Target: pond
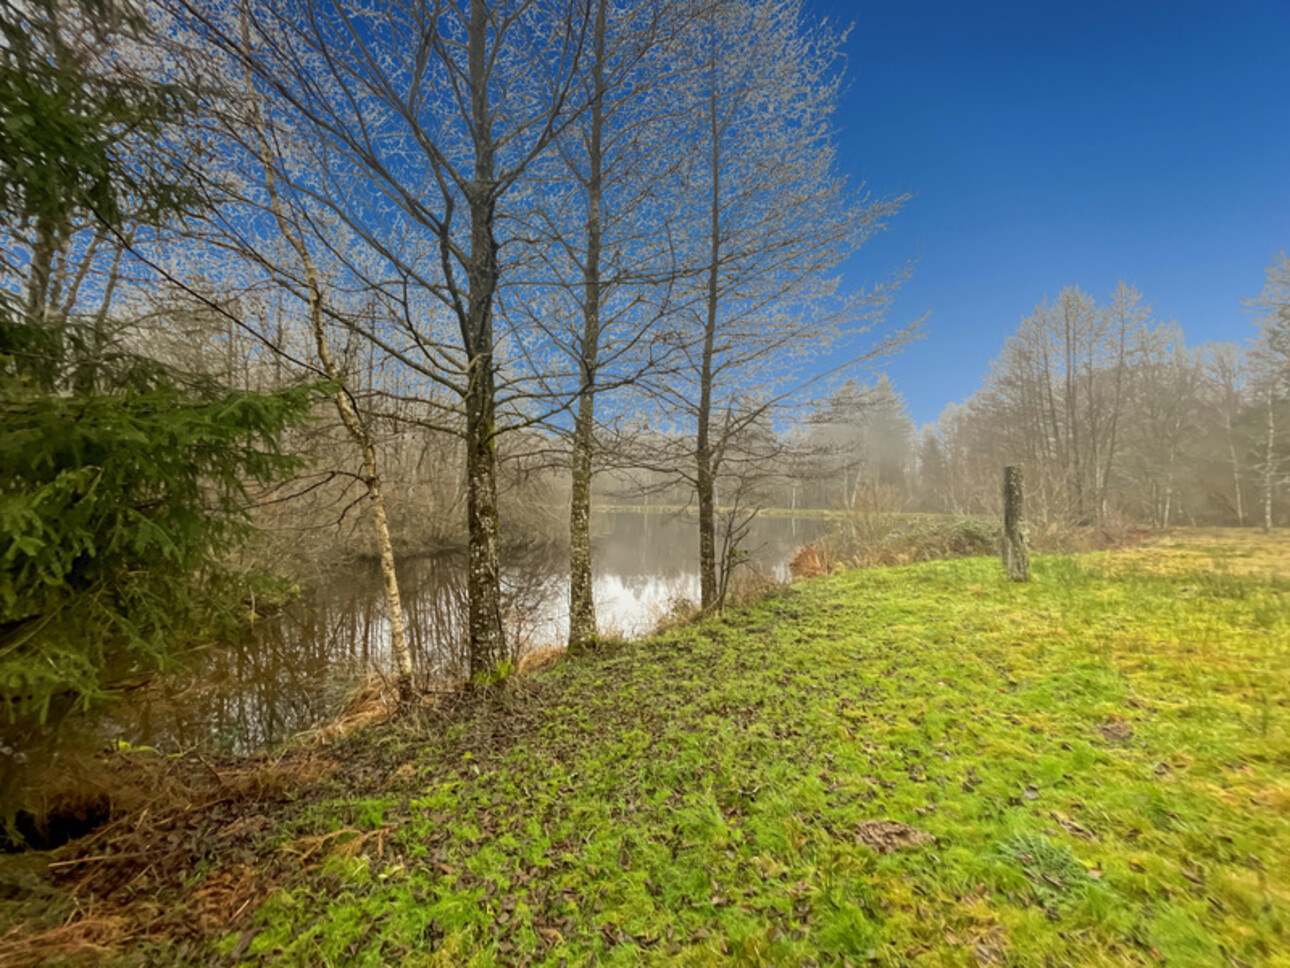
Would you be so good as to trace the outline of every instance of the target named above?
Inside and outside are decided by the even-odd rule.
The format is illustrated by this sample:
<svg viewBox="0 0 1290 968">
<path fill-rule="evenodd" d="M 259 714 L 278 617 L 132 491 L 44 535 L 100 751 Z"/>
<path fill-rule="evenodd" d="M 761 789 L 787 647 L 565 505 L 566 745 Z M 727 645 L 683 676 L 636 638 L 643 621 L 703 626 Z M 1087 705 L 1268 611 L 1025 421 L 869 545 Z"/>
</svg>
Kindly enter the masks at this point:
<svg viewBox="0 0 1290 968">
<path fill-rule="evenodd" d="M 339 713 L 347 695 L 369 672 L 389 672 L 389 635 L 377 563 L 361 561 L 332 582 L 307 593 L 274 617 L 259 621 L 238 643 L 200 650 L 186 659 L 183 668 L 161 675 L 114 706 L 97 723 L 100 738 L 168 750 L 208 749 L 245 754 L 267 747 Z M 601 632 L 632 638 L 647 633 L 680 604 L 698 600 L 697 529 L 693 515 L 615 511 L 594 516 L 594 590 Z M 448 554 L 400 561 L 400 581 L 418 673 L 445 677 L 465 666 L 463 558 Z M 541 547 L 512 555 L 503 568 L 508 639 L 523 650 L 562 645 L 567 633 L 567 549 Z M 789 579 L 788 564 L 795 550 L 828 529 L 824 519 L 774 516 L 757 519 L 746 543 L 750 568 L 780 582 Z"/>
</svg>

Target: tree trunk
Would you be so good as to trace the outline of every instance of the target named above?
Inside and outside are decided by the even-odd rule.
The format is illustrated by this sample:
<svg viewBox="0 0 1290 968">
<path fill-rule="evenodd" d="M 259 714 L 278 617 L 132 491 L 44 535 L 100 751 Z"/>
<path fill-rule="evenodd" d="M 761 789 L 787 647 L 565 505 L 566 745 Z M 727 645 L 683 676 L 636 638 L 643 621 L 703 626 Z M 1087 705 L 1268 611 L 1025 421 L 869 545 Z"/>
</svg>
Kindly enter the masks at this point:
<svg viewBox="0 0 1290 968">
<path fill-rule="evenodd" d="M 337 384 L 334 402 L 343 426 L 360 449 L 362 460 L 362 478 L 372 505 L 374 527 L 383 578 L 383 589 L 391 630 L 391 654 L 396 670 L 396 686 L 401 703 L 410 703 L 414 695 L 413 668 L 405 612 L 402 606 L 395 559 L 375 447 L 369 427 L 362 418 L 344 381 L 344 377 L 333 357 L 325 329 L 324 296 L 321 280 L 315 263 L 302 235 L 290 222 L 279 198 L 265 125 L 248 79 L 248 87 L 253 99 L 252 117 L 258 138 L 267 194 L 280 232 L 296 253 L 304 269 L 309 296 L 310 323 L 319 359 L 327 378 Z M 249 47 L 246 21 L 244 16 L 241 22 L 242 42 Z"/>
<path fill-rule="evenodd" d="M 336 407 L 345 427 L 360 448 L 362 457 L 362 477 L 373 511 L 373 522 L 382 574 L 384 596 L 391 629 L 391 656 L 395 663 L 397 691 L 401 702 L 410 703 L 414 697 L 413 667 L 407 632 L 405 612 L 402 606 L 395 559 L 375 447 L 369 428 L 360 416 L 347 388 L 342 383 L 334 397 Z M 311 314 L 317 351 L 328 378 L 339 383 L 342 376 L 331 355 L 323 323 L 321 308 L 321 289 L 312 261 L 306 258 L 306 271 L 311 287 Z"/>
<path fill-rule="evenodd" d="M 1264 469 L 1264 490 L 1263 531 L 1270 534 L 1273 528 L 1273 489 L 1275 481 L 1274 457 L 1275 449 L 1275 425 L 1273 392 L 1269 390 L 1267 399 L 1266 416 L 1266 440 Z"/>
<path fill-rule="evenodd" d="M 708 418 L 705 411 L 701 411 L 696 446 L 696 487 L 699 513 L 700 599 L 701 608 L 705 612 L 716 608 L 718 595 L 716 555 L 715 489 L 711 455 L 709 447 Z"/>
<path fill-rule="evenodd" d="M 1241 467 L 1234 440 L 1234 433 L 1230 412 L 1225 418 L 1229 456 L 1232 470 L 1234 489 L 1235 508 L 1238 524 L 1242 528 L 1245 524 L 1245 511 L 1241 473 Z"/>
<path fill-rule="evenodd" d="M 1127 325 L 1121 317 L 1117 348 L 1116 371 L 1106 457 L 1099 500 L 1103 517 L 1107 503 L 1110 482 L 1115 462 L 1119 419 L 1122 408 L 1123 392 L 1123 379 L 1126 368 Z"/>
<path fill-rule="evenodd" d="M 469 670 L 472 682 L 485 685 L 508 658 L 501 616 L 500 569 L 498 549 L 499 524 L 497 506 L 492 359 L 490 355 L 474 355 L 471 361 L 469 391 L 466 398 L 466 434 L 468 545 L 468 602 Z"/>
<path fill-rule="evenodd" d="M 498 544 L 499 522 L 497 504 L 495 433 L 495 387 L 492 306 L 498 280 L 497 247 L 494 232 L 495 204 L 495 148 L 491 128 L 492 112 L 489 106 L 487 44 L 490 27 L 488 4 L 475 0 L 470 4 L 468 48 L 474 164 L 473 182 L 470 188 L 471 245 L 468 268 L 469 290 L 462 335 L 468 358 L 468 384 L 465 398 L 468 536 L 468 626 L 471 680 L 484 685 L 508 658 L 502 621 Z"/>
<path fill-rule="evenodd" d="M 413 699 L 413 669 L 404 613 L 398 582 L 394 554 L 381 482 L 377 469 L 375 449 L 369 436 L 365 434 L 362 441 L 364 481 L 373 507 L 374 521 L 383 580 L 383 588 L 391 629 L 391 652 L 397 671 L 397 689 L 401 701 L 407 703 Z M 343 393 L 348 401 L 348 395 L 341 391 L 337 393 L 338 400 Z"/>
<path fill-rule="evenodd" d="M 713 55 L 713 74 L 710 97 L 711 150 L 710 157 L 712 184 L 710 202 L 710 243 L 706 316 L 700 375 L 700 397 L 697 418 L 696 447 L 696 484 L 699 518 L 699 539 L 701 607 L 704 612 L 716 609 L 718 602 L 715 526 L 715 471 L 710 432 L 712 402 L 713 364 L 719 297 L 720 243 L 720 138 L 717 114 L 717 88 L 714 50 Z"/>
<path fill-rule="evenodd" d="M 1076 521 L 1081 524 L 1086 523 L 1086 516 L 1081 448 L 1078 415 L 1076 356 L 1078 334 L 1071 325 L 1069 305 L 1063 305 L 1063 313 L 1065 352 L 1065 405 L 1068 432 L 1070 440 L 1071 475 L 1074 491 Z"/>
<path fill-rule="evenodd" d="M 1029 562 L 1026 544 L 1024 513 L 1023 475 L 1021 466 L 1011 465 L 1004 468 L 1003 495 L 1004 512 L 1003 533 L 1003 562 L 1008 578 L 1013 581 L 1024 582 L 1029 580 Z"/>
<path fill-rule="evenodd" d="M 57 246 L 55 228 L 51 219 L 42 216 L 37 219 L 34 233 L 35 239 L 30 257 L 26 296 L 28 321 L 35 326 L 45 325 L 54 259 Z"/>
<path fill-rule="evenodd" d="M 592 460 L 591 448 L 592 400 L 590 392 L 581 396 L 575 423 L 571 462 L 570 559 L 570 609 L 568 647 L 573 651 L 593 643 L 597 635 L 597 627 L 593 591 L 590 527 Z"/>
<path fill-rule="evenodd" d="M 133 238 L 135 230 L 132 226 L 125 234 L 125 242 L 116 246 L 106 279 L 101 285 L 98 309 L 91 321 L 91 337 L 94 348 L 88 359 L 82 360 L 75 377 L 75 393 L 95 393 L 101 388 L 103 378 L 102 365 L 107 349 L 107 319 L 120 278 L 120 265 L 126 247 Z M 73 310 L 77 293 L 87 268 L 83 265 L 58 315 L 59 319 L 66 319 Z M 90 259 L 90 252 L 84 258 Z"/>
<path fill-rule="evenodd" d="M 1089 498 L 1093 503 L 1091 513 L 1099 524 L 1104 523 L 1104 509 L 1099 499 L 1103 489 L 1102 482 L 1100 409 L 1095 388 L 1094 346 L 1097 338 L 1096 330 L 1090 340 L 1090 346 L 1085 358 L 1084 369 L 1086 378 L 1085 385 L 1086 400 L 1085 405 L 1088 425 L 1087 430 L 1089 445 Z"/>
<path fill-rule="evenodd" d="M 588 147 L 589 163 L 587 190 L 586 261 L 584 267 L 584 327 L 581 343 L 581 381 L 572 445 L 571 465 L 569 649 L 574 651 L 595 641 L 597 629 L 593 590 L 590 529 L 593 430 L 600 328 L 602 221 L 602 170 L 601 143 L 603 126 L 604 68 L 607 0 L 598 0 L 594 43 L 593 86 Z"/>
</svg>

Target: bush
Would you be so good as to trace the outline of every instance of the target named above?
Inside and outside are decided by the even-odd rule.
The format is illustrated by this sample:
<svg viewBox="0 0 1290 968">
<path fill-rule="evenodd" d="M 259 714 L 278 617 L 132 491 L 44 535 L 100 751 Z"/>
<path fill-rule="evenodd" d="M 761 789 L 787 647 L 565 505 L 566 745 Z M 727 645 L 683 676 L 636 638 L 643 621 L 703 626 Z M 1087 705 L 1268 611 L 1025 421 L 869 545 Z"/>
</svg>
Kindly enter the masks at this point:
<svg viewBox="0 0 1290 968">
<path fill-rule="evenodd" d="M 800 551 L 793 563 L 794 573 L 801 576 L 830 571 L 838 567 L 875 567 L 949 558 L 991 555 L 997 552 L 1000 539 L 999 524 L 988 519 L 973 517 L 953 518 L 925 515 L 899 514 L 876 515 L 863 513 L 844 517 L 835 530 Z"/>
</svg>

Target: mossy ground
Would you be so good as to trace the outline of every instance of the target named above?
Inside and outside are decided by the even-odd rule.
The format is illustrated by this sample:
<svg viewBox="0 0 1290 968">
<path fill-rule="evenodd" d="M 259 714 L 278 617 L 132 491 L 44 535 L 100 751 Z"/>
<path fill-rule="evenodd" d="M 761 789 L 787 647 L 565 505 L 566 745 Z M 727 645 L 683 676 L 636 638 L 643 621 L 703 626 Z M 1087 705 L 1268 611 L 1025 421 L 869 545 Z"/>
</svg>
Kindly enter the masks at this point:
<svg viewBox="0 0 1290 968">
<path fill-rule="evenodd" d="M 1290 578 L 1290 540 L 1220 531 L 1128 551 L 1036 560 L 1031 584 L 1006 583 L 997 560 L 970 559 L 855 572 L 812 580 L 771 599 L 642 642 L 564 661 L 509 698 L 509 709 L 422 728 L 382 727 L 360 735 L 367 765 L 280 815 L 256 842 L 257 857 L 274 868 L 276 889 L 226 932 L 182 953 L 184 963 L 443 966 L 542 965 L 1061 965 L 1290 966 Z M 866 844 L 862 823 L 893 819 L 934 837 L 882 854 Z M 164 938 L 134 944 L 126 956 L 161 962 L 170 950 Z M 194 895 L 219 865 L 192 873 Z"/>
</svg>

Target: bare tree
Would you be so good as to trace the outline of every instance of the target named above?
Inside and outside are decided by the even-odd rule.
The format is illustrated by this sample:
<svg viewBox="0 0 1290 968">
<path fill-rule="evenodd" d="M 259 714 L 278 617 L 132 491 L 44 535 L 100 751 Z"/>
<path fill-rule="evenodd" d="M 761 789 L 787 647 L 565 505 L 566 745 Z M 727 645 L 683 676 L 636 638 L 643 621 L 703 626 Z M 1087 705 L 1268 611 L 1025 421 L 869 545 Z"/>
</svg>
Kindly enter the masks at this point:
<svg viewBox="0 0 1290 968">
<path fill-rule="evenodd" d="M 674 192 L 672 137 L 684 121 L 668 103 L 676 73 L 669 59 L 669 42 L 700 6 L 686 0 L 620 4 L 593 0 L 594 13 L 579 95 L 588 107 L 554 142 L 555 149 L 542 166 L 542 181 L 550 187 L 544 204 L 533 207 L 534 283 L 529 296 L 505 307 L 522 316 L 540 338 L 564 357 L 551 396 L 573 399 L 571 425 L 559 420 L 551 428 L 568 437 L 571 490 L 569 525 L 570 561 L 570 648 L 593 643 L 597 633 L 592 584 L 590 513 L 598 401 L 618 387 L 630 385 L 667 358 L 667 348 L 652 336 L 654 328 L 669 313 L 669 287 L 678 275 L 667 204 Z"/>
<path fill-rule="evenodd" d="M 844 37 L 809 19 L 800 0 L 713 0 L 678 42 L 676 55 L 689 70 L 685 106 L 694 123 L 681 176 L 694 217 L 685 243 L 698 276 L 676 321 L 686 324 L 683 362 L 653 389 L 676 428 L 693 435 L 687 477 L 696 489 L 698 512 L 701 605 L 706 611 L 718 606 L 717 482 L 734 440 L 821 375 L 820 359 L 831 351 L 851 360 L 890 351 L 905 334 L 860 349 L 852 340 L 887 303 L 890 287 L 853 295 L 839 294 L 833 273 L 900 208 L 903 198 L 877 199 L 849 188 L 835 171 L 830 124 L 841 83 L 840 48 Z"/>
<path fill-rule="evenodd" d="M 301 135 L 311 154 L 292 158 L 274 173 L 281 197 L 291 196 L 345 225 L 360 246 L 331 254 L 383 309 L 355 332 L 450 398 L 431 397 L 426 425 L 461 433 L 466 449 L 470 671 L 474 681 L 488 681 L 509 658 L 503 627 L 498 550 L 497 439 L 504 425 L 525 423 L 523 410 L 498 409 L 531 398 L 523 384 L 526 362 L 516 348 L 508 358 L 496 326 L 496 306 L 504 280 L 503 246 L 523 243 L 508 227 L 532 198 L 524 175 L 580 110 L 576 87 L 588 24 L 588 3 L 578 0 L 542 4 L 532 0 L 381 0 L 361 7 L 341 0 L 258 0 L 247 4 L 248 45 L 224 5 L 203 0 L 172 0 L 178 20 L 203 42 L 234 57 L 251 76 L 267 106 Z"/>
<path fill-rule="evenodd" d="M 913 425 L 906 413 L 906 403 L 885 375 L 880 375 L 873 385 L 862 385 L 851 379 L 844 382 L 805 420 L 805 438 L 801 443 L 798 463 L 805 501 L 812 507 L 853 509 L 862 490 L 872 494 L 882 489 L 886 504 L 902 505 L 908 496 L 908 477 L 913 461 Z"/>
<path fill-rule="evenodd" d="M 969 409 L 982 452 L 981 481 L 992 480 L 998 463 L 1027 462 L 1028 496 L 1043 522 L 1055 518 L 1086 522 L 1105 517 L 1121 456 L 1121 446 L 1134 369 L 1130 355 L 1151 327 L 1150 314 L 1137 291 L 1121 282 L 1107 304 L 1101 305 L 1077 288 L 1065 288 L 1055 302 L 1038 304 L 1007 340 L 981 391 L 970 400 Z"/>
<path fill-rule="evenodd" d="M 1244 495 L 1243 464 L 1238 423 L 1248 404 L 1246 398 L 1248 370 L 1239 347 L 1230 343 L 1214 343 L 1205 348 L 1203 354 L 1205 375 L 1221 427 L 1232 488 L 1232 507 L 1238 526 L 1245 526 L 1246 508 Z"/>
<path fill-rule="evenodd" d="M 405 614 L 401 599 L 387 509 L 372 430 L 359 409 L 342 370 L 335 359 L 327 329 L 328 315 L 324 281 L 307 243 L 306 228 L 286 206 L 277 188 L 276 172 L 283 169 L 283 159 L 274 150 L 260 103 L 252 82 L 248 80 L 246 121 L 254 134 L 254 142 L 269 207 L 279 232 L 298 260 L 307 304 L 309 325 L 322 371 L 335 386 L 333 400 L 342 424 L 360 451 L 363 483 L 373 511 L 373 524 L 383 579 L 383 588 L 391 634 L 390 644 L 397 675 L 397 687 L 401 701 L 408 702 L 413 699 L 413 668 Z M 249 26 L 244 15 L 241 22 L 241 36 L 244 52 L 249 54 Z"/>
<path fill-rule="evenodd" d="M 1264 418 L 1264 439 L 1260 463 L 1263 491 L 1263 529 L 1270 533 L 1274 525 L 1274 494 L 1280 482 L 1282 461 L 1279 451 L 1278 418 L 1281 403 L 1290 391 L 1290 258 L 1282 251 L 1267 269 L 1265 285 L 1260 295 L 1250 305 L 1259 315 L 1259 335 L 1252 355 Z"/>
<path fill-rule="evenodd" d="M 1282 251 L 1265 270 L 1265 286 L 1259 296 L 1250 303 L 1250 308 L 1259 314 L 1259 337 L 1256 351 L 1261 363 L 1277 382 L 1281 391 L 1290 388 L 1290 257 Z"/>
<path fill-rule="evenodd" d="M 1096 513 L 1099 520 L 1106 518 L 1109 492 L 1115 471 L 1129 380 L 1129 350 L 1133 337 L 1150 323 L 1151 312 L 1136 289 L 1121 281 L 1100 313 L 1097 329 L 1084 365 L 1087 408 L 1090 431 L 1093 480 L 1097 503 Z"/>
<path fill-rule="evenodd" d="M 1134 417 L 1125 470 L 1134 484 L 1141 503 L 1139 515 L 1154 526 L 1167 528 L 1181 513 L 1180 467 L 1193 464 L 1191 442 L 1201 401 L 1202 373 L 1193 353 L 1185 345 L 1181 330 L 1174 324 L 1141 333 L 1134 351 L 1134 373 L 1131 400 Z"/>
<path fill-rule="evenodd" d="M 1263 387 L 1262 394 L 1264 401 L 1265 425 L 1265 444 L 1262 456 L 1261 467 L 1263 482 L 1263 531 L 1270 535 L 1274 526 L 1274 496 L 1278 479 L 1279 463 L 1277 456 L 1277 447 L 1276 396 L 1273 383 L 1269 381 Z"/>
</svg>

